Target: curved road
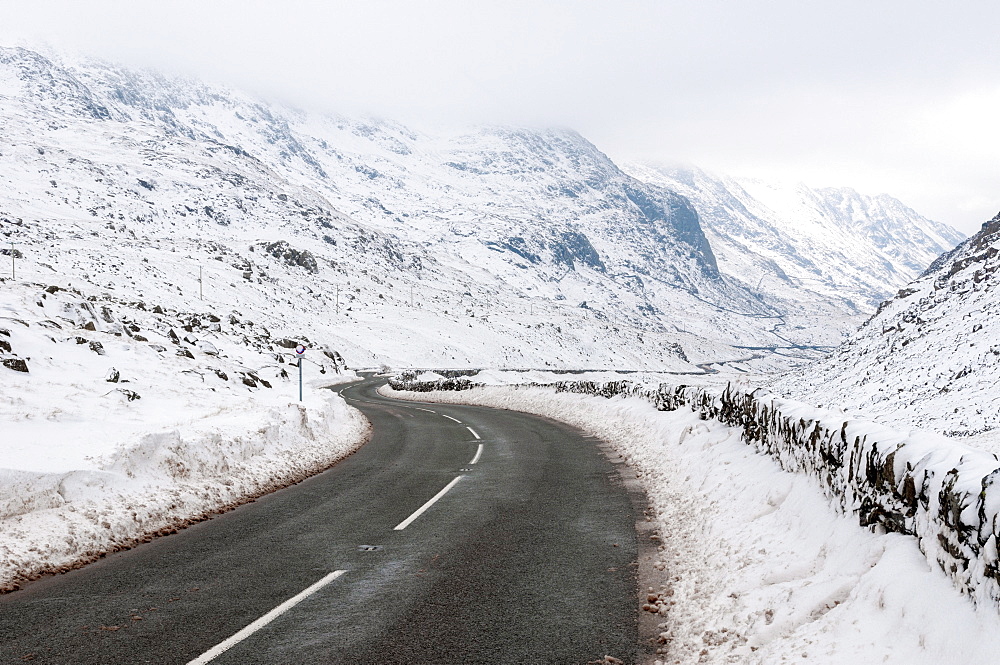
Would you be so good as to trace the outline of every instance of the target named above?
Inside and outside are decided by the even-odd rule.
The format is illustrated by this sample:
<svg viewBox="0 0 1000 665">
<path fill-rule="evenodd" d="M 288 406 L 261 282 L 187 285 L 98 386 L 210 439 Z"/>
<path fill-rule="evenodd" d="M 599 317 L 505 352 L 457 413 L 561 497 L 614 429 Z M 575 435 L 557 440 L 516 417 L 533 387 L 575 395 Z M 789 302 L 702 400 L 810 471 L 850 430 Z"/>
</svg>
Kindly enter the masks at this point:
<svg viewBox="0 0 1000 665">
<path fill-rule="evenodd" d="M 414 403 L 385 399 L 374 391 L 383 382 L 373 379 L 339 390 L 373 422 L 372 441 L 324 473 L 182 531 L 65 574 L 40 580 L 0 599 L 0 663 L 213 663 L 224 664 L 395 663 L 585 663 L 611 656 L 631 664 L 639 659 L 636 524 L 640 500 L 625 488 L 614 465 L 601 454 L 595 440 L 566 425 L 520 413 L 476 407 Z"/>
</svg>

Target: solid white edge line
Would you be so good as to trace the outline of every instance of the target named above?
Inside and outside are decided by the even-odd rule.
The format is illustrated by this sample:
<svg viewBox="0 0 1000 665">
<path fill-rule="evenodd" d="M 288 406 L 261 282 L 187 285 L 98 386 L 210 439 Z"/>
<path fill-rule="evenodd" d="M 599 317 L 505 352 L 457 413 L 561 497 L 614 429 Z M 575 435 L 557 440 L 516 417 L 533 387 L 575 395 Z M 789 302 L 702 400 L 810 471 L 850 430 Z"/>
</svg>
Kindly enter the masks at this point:
<svg viewBox="0 0 1000 665">
<path fill-rule="evenodd" d="M 449 419 L 452 420 L 457 423 L 461 423 L 461 421 L 450 416 L 445 414 L 440 414 L 444 417 Z"/>
<path fill-rule="evenodd" d="M 406 519 L 394 528 L 394 530 L 402 530 L 406 528 L 422 514 L 441 498 L 456 484 L 464 477 L 459 475 L 447 485 L 432 498 L 424 504 Z"/>
<path fill-rule="evenodd" d="M 228 650 L 251 635 L 263 628 L 279 616 L 345 573 L 347 570 L 337 570 L 327 575 L 295 596 L 287 600 L 230 637 L 195 659 L 191 661 L 186 665 L 204 665 Z"/>
<path fill-rule="evenodd" d="M 476 464 L 479 460 L 481 456 L 484 449 L 484 444 L 479 444 L 477 451 L 474 457 L 469 463 L 471 465 Z"/>
<path fill-rule="evenodd" d="M 467 426 L 467 429 L 474 435 L 477 440 L 481 439 L 481 438 L 471 427 Z"/>
</svg>

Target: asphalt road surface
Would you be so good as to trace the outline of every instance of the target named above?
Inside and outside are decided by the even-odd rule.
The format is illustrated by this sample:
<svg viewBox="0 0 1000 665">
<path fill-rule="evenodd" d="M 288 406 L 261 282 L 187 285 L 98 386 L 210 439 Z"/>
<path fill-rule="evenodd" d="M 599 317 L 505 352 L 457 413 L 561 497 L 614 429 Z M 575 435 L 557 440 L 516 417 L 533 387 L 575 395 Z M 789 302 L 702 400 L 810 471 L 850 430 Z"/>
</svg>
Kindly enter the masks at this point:
<svg viewBox="0 0 1000 665">
<path fill-rule="evenodd" d="M 74 664 L 191 663 L 244 664 L 411 663 L 587 663 L 611 656 L 629 664 L 639 659 L 636 522 L 638 505 L 592 437 L 560 423 L 520 413 L 476 407 L 400 402 L 376 394 L 377 380 L 337 389 L 373 422 L 371 442 L 324 473 L 182 531 L 65 574 L 42 579 L 0 598 L 0 662 Z"/>
</svg>

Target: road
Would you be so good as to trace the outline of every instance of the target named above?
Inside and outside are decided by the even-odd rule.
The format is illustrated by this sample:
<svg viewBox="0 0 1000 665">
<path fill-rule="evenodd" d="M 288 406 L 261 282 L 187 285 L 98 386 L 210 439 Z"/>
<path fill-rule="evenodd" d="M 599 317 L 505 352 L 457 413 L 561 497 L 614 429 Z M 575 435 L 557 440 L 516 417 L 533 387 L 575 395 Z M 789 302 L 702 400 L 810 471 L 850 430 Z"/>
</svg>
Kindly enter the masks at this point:
<svg viewBox="0 0 1000 665">
<path fill-rule="evenodd" d="M 76 664 L 141 663 L 295 664 L 326 663 L 588 663 L 609 655 L 631 664 L 639 656 L 636 522 L 641 509 L 593 438 L 565 425 L 525 414 L 479 407 L 410 403 L 386 399 L 375 393 L 379 381 L 371 379 L 339 390 L 373 422 L 371 442 L 327 471 L 217 517 L 66 574 L 45 578 L 0 598 L 0 662 Z"/>
</svg>

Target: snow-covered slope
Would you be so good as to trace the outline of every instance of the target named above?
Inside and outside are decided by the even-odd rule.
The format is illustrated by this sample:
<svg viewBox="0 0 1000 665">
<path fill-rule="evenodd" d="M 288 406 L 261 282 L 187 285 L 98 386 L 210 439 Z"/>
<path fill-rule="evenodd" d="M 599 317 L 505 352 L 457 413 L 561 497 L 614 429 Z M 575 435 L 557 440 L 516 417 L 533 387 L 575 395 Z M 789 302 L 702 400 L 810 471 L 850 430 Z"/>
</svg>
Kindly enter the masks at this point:
<svg viewBox="0 0 1000 665">
<path fill-rule="evenodd" d="M 632 164 L 625 169 L 642 180 L 670 188 L 688 198 L 697 211 L 723 271 L 748 278 L 757 275 L 754 287 L 767 295 L 804 302 L 818 301 L 829 307 L 861 313 L 870 312 L 880 301 L 922 272 L 934 259 L 960 242 L 964 236 L 948 226 L 928 220 L 889 195 L 867 196 L 848 188 L 813 189 L 802 184 L 790 185 L 717 176 L 693 167 L 669 167 Z"/>
<path fill-rule="evenodd" d="M 351 364 L 616 367 L 670 371 L 698 371 L 696 365 L 728 361 L 740 368 L 773 369 L 817 355 L 813 347 L 832 347 L 859 316 L 839 299 L 757 288 L 757 267 L 728 258 L 720 264 L 694 206 L 670 189 L 628 176 L 594 146 L 573 131 L 491 127 L 420 131 L 387 121 L 315 114 L 268 104 L 236 92 L 94 62 L 64 63 L 29 50 L 0 48 L 0 213 L 25 223 L 7 229 L 25 256 L 23 269 L 46 283 L 62 280 L 84 288 L 134 288 L 148 297 L 194 293 L 199 265 L 205 274 L 205 299 L 223 308 L 261 306 L 275 328 L 311 334 L 344 351 Z M 147 260 L 142 270 L 112 256 L 125 248 Z M 68 237 L 77 240 L 72 258 L 61 248 Z"/>
<path fill-rule="evenodd" d="M 878 312 L 834 354 L 815 365 L 780 380 L 774 387 L 798 399 L 859 409 L 897 426 L 932 428 L 948 434 L 967 436 L 985 433 L 975 444 L 1000 452 L 994 432 L 1000 424 L 1000 394 L 996 390 L 1000 377 L 1000 294 L 997 271 L 1000 267 L 1000 215 L 984 224 L 981 231 L 935 261 L 927 271 L 879 308 Z"/>
</svg>

